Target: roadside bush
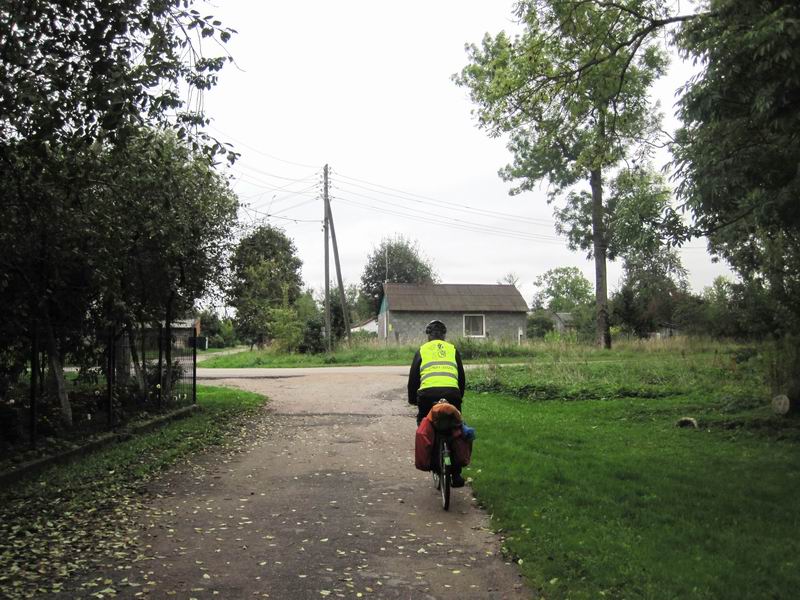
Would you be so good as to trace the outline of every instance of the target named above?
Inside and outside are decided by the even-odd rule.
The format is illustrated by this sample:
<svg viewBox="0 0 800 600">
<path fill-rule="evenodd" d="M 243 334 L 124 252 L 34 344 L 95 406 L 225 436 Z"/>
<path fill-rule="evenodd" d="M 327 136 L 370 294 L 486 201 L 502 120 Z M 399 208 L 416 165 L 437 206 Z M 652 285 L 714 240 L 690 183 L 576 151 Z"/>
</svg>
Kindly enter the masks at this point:
<svg viewBox="0 0 800 600">
<path fill-rule="evenodd" d="M 554 326 L 552 318 L 543 310 L 538 310 L 527 316 L 526 331 L 526 337 L 530 339 L 539 339 L 544 338 L 547 333 L 553 331 Z"/>
<path fill-rule="evenodd" d="M 307 321 L 303 330 L 303 336 L 298 348 L 299 352 L 305 354 L 318 354 L 325 351 L 325 345 L 323 335 L 323 327 L 322 316 L 318 314 L 313 316 Z"/>
</svg>

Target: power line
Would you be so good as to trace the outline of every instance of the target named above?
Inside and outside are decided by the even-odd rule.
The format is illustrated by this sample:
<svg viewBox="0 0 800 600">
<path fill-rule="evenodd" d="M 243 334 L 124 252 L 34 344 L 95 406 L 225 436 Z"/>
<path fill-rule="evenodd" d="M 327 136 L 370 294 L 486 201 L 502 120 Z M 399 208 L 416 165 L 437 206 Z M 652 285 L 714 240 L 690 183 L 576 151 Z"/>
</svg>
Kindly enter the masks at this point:
<svg viewBox="0 0 800 600">
<path fill-rule="evenodd" d="M 222 135 L 236 143 L 253 151 L 259 154 L 280 162 L 297 166 L 320 169 L 320 165 L 314 165 L 287 160 L 265 152 L 228 135 L 212 125 L 210 125 L 210 128 L 216 131 L 221 135 Z"/>
<path fill-rule="evenodd" d="M 343 182 L 346 184 L 369 191 L 410 201 L 427 205 L 431 203 L 473 212 L 482 215 L 488 215 L 505 218 L 510 218 L 519 221 L 527 221 L 544 225 L 552 226 L 553 222 L 548 220 L 479 208 L 463 204 L 441 200 L 432 197 L 414 193 L 383 185 L 347 176 L 335 171 L 335 174 L 344 179 L 367 184 L 374 187 L 389 190 L 403 195 L 373 189 L 354 183 Z M 351 189 L 347 191 L 354 193 Z"/>
<path fill-rule="evenodd" d="M 282 175 L 278 175 L 253 166 L 243 163 L 238 165 L 238 166 L 247 170 L 252 171 L 260 175 L 278 179 L 293 182 L 303 182 L 319 176 L 319 172 L 318 170 L 301 177 L 287 177 Z"/>
<path fill-rule="evenodd" d="M 476 223 L 471 221 L 467 221 L 446 215 L 427 212 L 425 214 L 449 221 L 452 221 L 475 227 L 494 229 L 532 237 L 533 238 L 554 240 L 555 239 L 560 239 L 555 236 L 547 236 L 547 235 L 521 231 L 499 227 L 494 227 L 480 223 Z M 348 193 L 356 195 L 366 199 L 391 205 L 405 210 L 407 207 L 387 200 L 379 199 L 354 192 L 348 190 Z"/>
<path fill-rule="evenodd" d="M 430 215 L 422 216 L 418 214 L 412 214 L 371 205 L 347 197 L 335 196 L 339 200 L 347 204 L 373 211 L 400 217 L 418 222 L 431 223 L 451 228 L 527 241 L 536 241 L 542 243 L 563 245 L 563 241 L 556 241 L 559 239 L 513 230 L 507 230 L 465 221 L 458 221 L 438 215 Z"/>
<path fill-rule="evenodd" d="M 278 196 L 274 195 L 268 199 L 269 206 L 272 206 L 273 204 L 282 202 L 291 198 L 296 198 L 300 196 L 308 197 L 314 199 L 319 198 L 318 188 L 317 183 L 304 189 Z M 271 192 L 269 191 L 263 191 L 248 197 L 251 198 L 258 196 L 258 200 L 252 201 L 251 205 L 259 203 L 263 205 L 268 200 L 263 197 Z M 317 190 L 317 193 L 309 194 L 312 190 Z"/>
<path fill-rule="evenodd" d="M 261 211 L 242 204 L 242 208 L 246 211 L 259 215 L 265 219 L 271 218 L 275 218 L 293 222 L 296 223 L 322 223 L 322 221 L 318 219 L 301 219 L 283 216 L 278 215 Z"/>
</svg>

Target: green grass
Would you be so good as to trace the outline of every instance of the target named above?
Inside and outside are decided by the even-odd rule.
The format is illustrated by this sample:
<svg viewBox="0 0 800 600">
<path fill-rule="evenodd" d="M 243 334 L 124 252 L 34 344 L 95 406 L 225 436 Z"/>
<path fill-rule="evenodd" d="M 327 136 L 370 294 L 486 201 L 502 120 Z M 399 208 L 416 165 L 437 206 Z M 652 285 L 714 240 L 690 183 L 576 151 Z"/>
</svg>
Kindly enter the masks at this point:
<svg viewBox="0 0 800 600">
<path fill-rule="evenodd" d="M 198 349 L 198 355 L 205 355 L 214 354 L 222 352 L 230 351 L 235 349 L 235 347 L 231 347 L 215 348 L 211 347 L 205 350 L 201 349 Z"/>
<path fill-rule="evenodd" d="M 332 353 L 318 354 L 281 353 L 271 349 L 246 351 L 231 355 L 211 358 L 203 362 L 203 367 L 218 368 L 281 367 L 306 367 L 376 365 L 410 365 L 419 345 L 388 345 L 374 341 L 353 343 L 352 347 L 342 346 Z M 549 356 L 554 352 L 568 351 L 572 354 L 592 353 L 593 349 L 574 344 L 560 343 L 527 343 L 522 345 L 461 339 L 453 340 L 465 362 L 490 363 L 500 363 L 530 361 L 542 356 Z"/>
<path fill-rule="evenodd" d="M 692 340 L 681 338 L 659 341 L 620 341 L 612 354 L 587 345 L 568 340 L 555 338 L 547 341 L 527 341 L 521 345 L 468 339 L 453 340 L 465 363 L 494 364 L 517 363 L 537 364 L 543 361 L 549 363 L 626 361 L 644 356 L 653 359 L 666 355 L 670 356 L 680 353 L 695 355 L 699 353 L 711 356 L 733 352 L 737 347 L 733 345 L 723 345 L 707 340 Z M 355 342 L 351 348 L 344 346 L 329 354 L 316 354 L 283 353 L 270 349 L 245 351 L 234 354 L 210 358 L 202 363 L 202 368 L 243 368 L 349 366 L 364 365 L 410 365 L 418 345 L 388 345 L 375 341 Z"/>
<path fill-rule="evenodd" d="M 211 446 L 226 444 L 234 427 L 247 421 L 266 401 L 263 396 L 233 389 L 198 386 L 198 413 L 91 454 L 65 466 L 56 466 L 38 476 L 7 487 L 0 493 L 0 597 L 32 597 L 39 593 L 60 591 L 67 580 L 92 566 L 91 561 L 111 557 L 130 560 L 135 549 L 136 524 L 133 520 L 135 510 L 141 507 L 143 484 L 168 467 Z"/>
<path fill-rule="evenodd" d="M 800 587 L 800 516 L 796 508 L 800 490 L 800 419 L 784 419 L 770 414 L 768 390 L 760 382 L 759 356 L 743 361 L 741 349 L 713 347 L 688 351 L 645 352 L 623 349 L 606 354 L 607 361 L 570 361 L 555 357 L 530 366 L 492 369 L 472 374 L 464 407 L 466 420 L 479 431 L 471 466 L 467 470 L 479 500 L 492 513 L 494 526 L 503 531 L 506 554 L 518 562 L 525 577 L 545 598 L 791 598 Z M 701 426 L 698 430 L 676 428 L 675 421 L 682 416 L 696 417 Z"/>
<path fill-rule="evenodd" d="M 211 358 L 202 362 L 202 368 L 227 368 L 312 367 L 366 365 L 410 365 L 417 348 L 408 346 L 357 346 L 351 349 L 342 349 L 330 354 L 292 354 L 278 353 L 270 349 L 247 351 L 234 354 Z"/>
</svg>

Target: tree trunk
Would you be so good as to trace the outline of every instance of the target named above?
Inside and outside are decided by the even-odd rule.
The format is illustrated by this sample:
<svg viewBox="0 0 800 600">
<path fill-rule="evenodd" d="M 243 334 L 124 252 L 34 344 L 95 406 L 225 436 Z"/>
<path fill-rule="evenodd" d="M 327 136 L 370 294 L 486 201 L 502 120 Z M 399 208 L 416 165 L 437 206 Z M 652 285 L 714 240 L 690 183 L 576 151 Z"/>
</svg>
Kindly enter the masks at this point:
<svg viewBox="0 0 800 600">
<path fill-rule="evenodd" d="M 127 322 L 126 325 L 126 332 L 128 337 L 131 357 L 134 369 L 134 376 L 141 396 L 140 400 L 145 400 L 147 391 L 146 386 L 146 381 L 143 366 L 139 359 L 134 328 L 131 322 Z M 142 336 L 144 335 L 144 331 L 142 331 Z"/>
<path fill-rule="evenodd" d="M 604 211 L 601 167 L 590 171 L 590 180 L 592 195 L 592 214 L 593 252 L 595 264 L 596 316 L 596 342 L 601 348 L 610 349 L 611 345 L 607 292 L 606 254 L 607 248 L 606 235 L 604 223 Z"/>
<path fill-rule="evenodd" d="M 61 409 L 61 416 L 63 421 L 68 427 L 72 427 L 73 422 L 71 405 L 68 396 L 66 384 L 61 359 L 51 321 L 50 322 L 49 314 L 46 310 L 45 315 L 45 328 L 48 359 L 56 393 Z"/>
</svg>

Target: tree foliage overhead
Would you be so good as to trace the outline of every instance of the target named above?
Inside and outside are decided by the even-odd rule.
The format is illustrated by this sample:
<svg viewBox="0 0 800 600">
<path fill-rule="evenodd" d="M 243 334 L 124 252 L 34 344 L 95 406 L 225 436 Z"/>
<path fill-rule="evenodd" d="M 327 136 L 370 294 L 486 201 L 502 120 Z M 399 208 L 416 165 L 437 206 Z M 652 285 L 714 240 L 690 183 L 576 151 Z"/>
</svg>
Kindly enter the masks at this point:
<svg viewBox="0 0 800 600">
<path fill-rule="evenodd" d="M 517 4 L 516 15 L 525 30 L 513 39 L 504 33 L 485 37 L 481 46 L 467 45 L 470 62 L 455 79 L 458 84 L 469 88 L 479 125 L 494 136 L 508 135 L 513 161 L 499 173 L 504 179 L 516 182 L 512 193 L 533 189 L 543 180 L 549 181 L 551 202 L 580 183 L 588 184 L 592 194 L 575 194 L 571 200 L 581 203 L 575 214 L 591 214 L 592 250 L 596 265 L 597 338 L 601 345 L 609 347 L 606 269 L 605 263 L 609 241 L 606 229 L 607 205 L 603 196 L 604 178 L 622 159 L 646 155 L 645 141 L 651 140 L 659 128 L 659 116 L 649 103 L 648 87 L 664 70 L 667 58 L 658 44 L 638 33 L 638 11 L 651 11 L 655 19 L 659 14 L 659 7 L 640 0 L 611 3 L 576 0 L 523 0 Z M 567 211 L 560 216 L 569 217 L 574 213 Z"/>
<path fill-rule="evenodd" d="M 30 143 L 62 143 L 123 136 L 142 123 L 176 125 L 182 137 L 188 135 L 191 127 L 205 123 L 205 117 L 197 105 L 188 105 L 179 88 L 200 91 L 210 89 L 216 82 L 218 72 L 230 58 L 226 56 L 210 57 L 202 55 L 202 41 L 216 38 L 225 43 L 233 32 L 211 16 L 203 16 L 185 0 L 117 0 L 113 2 L 90 0 L 17 0 L 0 6 L 0 37 L 3 41 L 3 68 L 0 72 L 0 139 L 24 140 Z"/>
<path fill-rule="evenodd" d="M 391 238 L 384 238 L 378 246 L 374 248 L 369 255 L 361 276 L 361 293 L 368 298 L 374 315 L 378 313 L 383 297 L 383 282 L 400 283 L 436 283 L 438 277 L 430 260 L 424 257 L 418 246 L 417 242 L 404 238 L 401 234 Z"/>
<path fill-rule="evenodd" d="M 685 86 L 680 104 L 681 127 L 674 148 L 680 195 L 695 218 L 699 231 L 707 233 L 713 249 L 727 259 L 746 281 L 761 279 L 778 304 L 773 308 L 782 312 L 787 326 L 800 331 L 800 205 L 800 136 L 800 4 L 792 0 L 716 0 L 702 4 L 708 10 L 704 17 L 687 23 L 676 39 L 685 56 L 699 63 L 703 70 Z"/>
</svg>

